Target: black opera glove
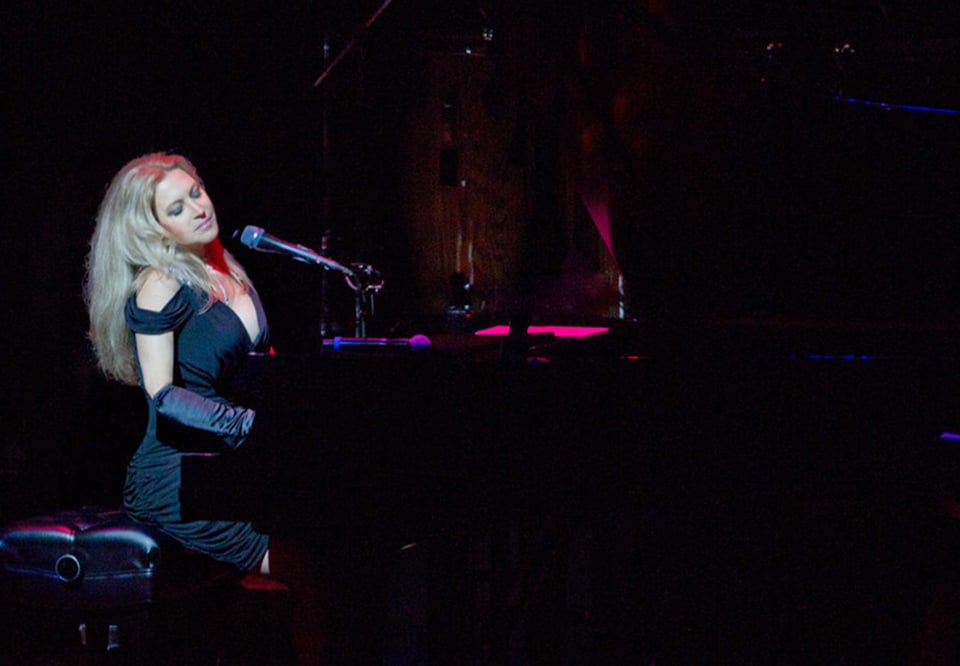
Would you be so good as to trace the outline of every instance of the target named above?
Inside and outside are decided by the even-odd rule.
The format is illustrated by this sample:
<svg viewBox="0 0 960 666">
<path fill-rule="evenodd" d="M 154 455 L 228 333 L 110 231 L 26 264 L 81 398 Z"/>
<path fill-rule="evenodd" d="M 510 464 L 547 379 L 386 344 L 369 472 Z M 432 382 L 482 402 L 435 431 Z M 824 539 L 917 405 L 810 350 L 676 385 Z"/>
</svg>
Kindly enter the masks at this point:
<svg viewBox="0 0 960 666">
<path fill-rule="evenodd" d="M 157 413 L 188 427 L 216 434 L 231 448 L 236 449 L 243 443 L 250 432 L 256 415 L 253 409 L 217 402 L 186 389 L 169 383 L 159 390 L 153 398 Z"/>
</svg>

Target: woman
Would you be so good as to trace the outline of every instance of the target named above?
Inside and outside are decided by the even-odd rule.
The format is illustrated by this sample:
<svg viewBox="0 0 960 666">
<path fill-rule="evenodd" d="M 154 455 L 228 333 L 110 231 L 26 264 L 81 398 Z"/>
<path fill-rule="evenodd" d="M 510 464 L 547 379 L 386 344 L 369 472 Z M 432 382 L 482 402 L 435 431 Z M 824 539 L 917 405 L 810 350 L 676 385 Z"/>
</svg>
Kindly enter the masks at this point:
<svg viewBox="0 0 960 666">
<path fill-rule="evenodd" d="M 230 379 L 251 351 L 267 350 L 268 329 L 263 307 L 243 268 L 219 242 L 216 211 L 192 163 L 182 156 L 155 152 L 130 161 L 113 179 L 101 204 L 87 264 L 86 296 L 91 324 L 90 335 L 101 368 L 109 378 L 144 388 L 148 406 L 147 432 L 128 465 L 124 496 L 125 509 L 134 520 L 157 526 L 190 549 L 236 566 L 242 572 L 254 571 L 277 576 L 299 590 L 304 619 L 312 619 L 314 592 L 302 554 L 260 532 L 249 522 L 182 519 L 179 495 L 182 458 L 190 453 L 223 451 L 240 447 L 256 425 L 255 411 L 229 401 Z M 294 628 L 299 650 L 310 650 L 317 633 Z"/>
</svg>

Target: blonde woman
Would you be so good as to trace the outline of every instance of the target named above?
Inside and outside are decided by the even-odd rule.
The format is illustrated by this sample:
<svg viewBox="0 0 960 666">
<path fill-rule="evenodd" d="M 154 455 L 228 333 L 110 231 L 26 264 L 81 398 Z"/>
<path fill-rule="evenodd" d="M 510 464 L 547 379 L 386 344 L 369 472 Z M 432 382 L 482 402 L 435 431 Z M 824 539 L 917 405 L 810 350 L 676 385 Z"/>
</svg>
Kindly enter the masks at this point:
<svg viewBox="0 0 960 666">
<path fill-rule="evenodd" d="M 236 566 L 241 572 L 258 571 L 301 587 L 302 601 L 312 608 L 312 582 L 301 580 L 308 569 L 299 550 L 283 546 L 245 521 L 183 520 L 179 498 L 182 458 L 193 452 L 221 452 L 240 447 L 256 425 L 256 412 L 229 400 L 229 378 L 252 352 L 268 349 L 268 326 L 262 305 L 242 266 L 221 245 L 216 211 L 193 164 L 183 156 L 156 152 L 130 161 L 114 177 L 100 206 L 87 264 L 86 297 L 90 320 L 90 336 L 102 371 L 110 378 L 142 388 L 149 408 L 146 433 L 128 465 L 123 504 L 132 519 L 157 526 L 188 548 Z M 309 628 L 300 632 L 301 649 L 307 649 L 312 640 Z M 302 620 L 314 620 L 315 608 Z"/>
</svg>

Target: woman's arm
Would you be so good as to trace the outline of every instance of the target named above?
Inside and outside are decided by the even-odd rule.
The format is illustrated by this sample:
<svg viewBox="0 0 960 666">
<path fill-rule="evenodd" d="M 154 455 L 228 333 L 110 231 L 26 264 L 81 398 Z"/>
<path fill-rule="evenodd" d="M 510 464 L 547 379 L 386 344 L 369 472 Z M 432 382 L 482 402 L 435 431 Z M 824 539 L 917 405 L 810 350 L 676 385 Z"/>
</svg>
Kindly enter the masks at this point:
<svg viewBox="0 0 960 666">
<path fill-rule="evenodd" d="M 135 333 L 135 339 L 144 388 L 152 399 L 161 388 L 173 382 L 174 372 L 174 333 L 170 331 L 161 334 L 153 335 Z M 148 270 L 137 291 L 136 301 L 138 308 L 159 312 L 170 301 L 180 288 L 179 281 L 155 269 Z"/>
</svg>

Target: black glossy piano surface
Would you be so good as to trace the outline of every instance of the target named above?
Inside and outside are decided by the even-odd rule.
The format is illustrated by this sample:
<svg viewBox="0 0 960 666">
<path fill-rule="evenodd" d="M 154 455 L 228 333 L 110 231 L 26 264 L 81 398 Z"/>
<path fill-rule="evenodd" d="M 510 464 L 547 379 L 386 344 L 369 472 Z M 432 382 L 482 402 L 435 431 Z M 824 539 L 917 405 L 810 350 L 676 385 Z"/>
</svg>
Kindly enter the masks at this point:
<svg viewBox="0 0 960 666">
<path fill-rule="evenodd" d="M 253 505 L 203 505 L 203 492 L 194 497 L 196 511 L 249 511 L 268 529 L 305 536 L 338 567 L 349 561 L 367 581 L 404 570 L 407 584 L 426 586 L 434 653 L 452 658 L 465 642 L 480 641 L 505 658 L 520 631 L 529 654 L 549 659 L 579 651 L 607 664 L 644 655 L 666 663 L 701 663 L 703 659 L 820 663 L 842 656 L 856 663 L 897 663 L 921 649 L 921 636 L 952 577 L 960 526 L 942 509 L 958 483 L 960 448 L 939 436 L 960 424 L 953 330 L 738 321 L 649 339 L 626 326 L 587 340 L 530 339 L 527 354 L 506 355 L 500 343 L 438 339 L 428 351 L 259 357 L 249 378 L 270 436 L 254 441 L 222 479 Z"/>
</svg>

